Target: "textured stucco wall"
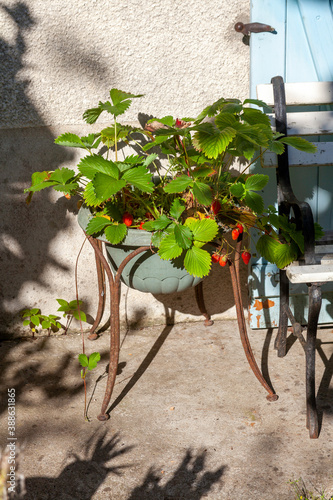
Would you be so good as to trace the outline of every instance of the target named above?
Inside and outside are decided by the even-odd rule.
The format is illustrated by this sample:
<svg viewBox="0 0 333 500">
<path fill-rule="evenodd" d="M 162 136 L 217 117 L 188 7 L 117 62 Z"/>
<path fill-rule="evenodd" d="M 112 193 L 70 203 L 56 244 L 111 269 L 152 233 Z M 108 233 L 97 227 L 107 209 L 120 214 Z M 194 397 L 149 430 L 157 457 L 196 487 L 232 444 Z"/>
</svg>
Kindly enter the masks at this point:
<svg viewBox="0 0 333 500">
<path fill-rule="evenodd" d="M 22 190 L 28 185 L 32 171 L 75 165 L 79 153 L 54 145 L 54 138 L 66 131 L 85 134 L 88 130 L 81 118 L 84 110 L 108 98 L 108 89 L 115 87 L 134 93 L 143 93 L 145 97 L 135 102 L 125 117 L 128 122 L 136 124 L 139 112 L 156 115 L 188 116 L 197 114 L 202 108 L 220 97 L 249 97 L 249 47 L 242 43 L 242 36 L 234 31 L 234 22 L 249 20 L 249 0 L 186 0 L 130 0 L 115 2 L 104 0 L 78 0 L 72 3 L 61 0 L 26 0 L 22 2 L 3 0 L 0 6 L 0 63 L 1 67 L 0 82 L 1 214 L 0 242 L 1 248 L 1 331 L 19 331 L 18 312 L 25 307 L 39 306 L 46 315 L 57 309 L 56 298 L 74 299 L 74 259 L 84 239 L 75 222 L 76 202 L 56 198 L 55 193 L 37 193 L 29 207 L 25 205 Z M 122 288 L 122 320 L 139 325 L 155 321 L 165 322 L 166 315 L 173 317 L 178 321 L 199 319 L 192 293 L 176 296 L 152 297 Z M 207 302 L 212 313 L 217 317 L 234 317 L 230 285 L 226 294 L 226 273 L 216 268 L 207 281 Z M 96 294 L 93 255 L 87 243 L 82 253 L 79 266 L 80 294 L 90 315 L 95 316 Z M 222 279 L 223 291 L 216 300 L 216 288 Z"/>
</svg>

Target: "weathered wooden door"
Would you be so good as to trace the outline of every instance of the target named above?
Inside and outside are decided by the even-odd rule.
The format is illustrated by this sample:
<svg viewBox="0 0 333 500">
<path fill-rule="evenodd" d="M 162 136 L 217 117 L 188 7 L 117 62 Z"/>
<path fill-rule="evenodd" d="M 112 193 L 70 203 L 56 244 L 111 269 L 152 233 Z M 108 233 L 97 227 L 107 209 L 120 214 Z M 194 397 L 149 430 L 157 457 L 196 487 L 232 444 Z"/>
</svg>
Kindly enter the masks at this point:
<svg viewBox="0 0 333 500">
<path fill-rule="evenodd" d="M 317 81 L 333 81 L 333 0 L 251 0 L 251 21 L 267 24 L 275 28 L 275 33 L 265 33 L 251 34 L 250 44 L 251 62 L 250 78 L 251 86 L 251 97 L 256 98 L 256 86 L 260 83 L 270 83 L 272 76 L 281 75 L 286 82 Z M 253 259 L 249 281 L 250 293 L 250 327 L 255 328 L 273 327 L 278 325 L 279 291 L 279 275 L 276 267 L 260 259 Z M 326 229 L 333 229 L 333 167 L 321 167 L 319 168 L 293 169 L 291 176 L 296 196 L 300 199 L 304 199 L 311 205 L 317 221 Z M 291 286 L 291 301 L 295 316 L 303 324 L 307 318 L 307 288 L 303 286 Z M 332 285 L 328 284 L 323 287 L 324 296 L 320 320 L 321 324 L 333 322 L 333 298 Z M 270 175 L 270 181 L 263 194 L 266 206 L 276 202 L 276 187 L 275 172 L 267 168 L 264 173 Z M 258 164 L 254 170 L 262 172 L 262 168 Z"/>
</svg>

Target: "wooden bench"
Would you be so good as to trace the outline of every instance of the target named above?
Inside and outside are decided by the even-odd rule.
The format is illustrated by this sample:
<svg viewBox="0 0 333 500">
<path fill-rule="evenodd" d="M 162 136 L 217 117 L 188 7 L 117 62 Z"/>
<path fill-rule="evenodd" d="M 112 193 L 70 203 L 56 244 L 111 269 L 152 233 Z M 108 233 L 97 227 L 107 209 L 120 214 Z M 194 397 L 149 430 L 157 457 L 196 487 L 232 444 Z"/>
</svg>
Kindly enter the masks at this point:
<svg viewBox="0 0 333 500">
<path fill-rule="evenodd" d="M 289 167 L 324 166 L 333 165 L 333 142 L 316 142 L 317 150 L 315 154 L 303 153 L 292 148 L 278 157 L 272 153 L 264 154 L 263 167 L 276 167 L 278 208 L 280 213 L 294 218 L 298 229 L 303 230 L 305 250 L 302 260 L 293 263 L 280 272 L 280 302 L 279 325 L 275 346 L 280 357 L 286 354 L 288 323 L 292 325 L 293 333 L 300 341 L 305 351 L 306 359 L 306 381 L 307 425 L 311 439 L 319 436 L 318 414 L 316 406 L 315 387 L 315 357 L 317 328 L 322 299 L 321 285 L 333 280 L 333 232 L 328 231 L 320 241 L 315 241 L 314 226 L 314 217 L 309 204 L 296 198 L 290 180 Z M 274 112 L 270 117 L 277 131 L 287 135 L 312 136 L 321 136 L 333 134 L 333 111 L 318 111 L 319 106 L 333 104 L 333 82 L 297 83 L 284 83 L 282 77 L 278 76 L 271 79 L 271 84 L 257 86 L 257 97 L 272 107 Z M 308 320 L 306 328 L 296 321 L 289 304 L 289 282 L 307 284 L 309 299 Z M 295 106 L 307 107 L 303 110 L 292 111 Z M 306 329 L 306 340 L 303 334 Z"/>
</svg>

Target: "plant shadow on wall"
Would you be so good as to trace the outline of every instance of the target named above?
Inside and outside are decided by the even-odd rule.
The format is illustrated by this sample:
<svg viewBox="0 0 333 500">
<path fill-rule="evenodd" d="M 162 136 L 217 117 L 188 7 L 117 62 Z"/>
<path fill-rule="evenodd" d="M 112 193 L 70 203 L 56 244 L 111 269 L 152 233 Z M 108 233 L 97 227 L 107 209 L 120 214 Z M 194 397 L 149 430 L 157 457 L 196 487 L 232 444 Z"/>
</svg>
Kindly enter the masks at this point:
<svg viewBox="0 0 333 500">
<path fill-rule="evenodd" d="M 9 30 L 15 37 L 11 40 L 0 39 L 0 100 L 1 174 L 1 213 L 7 215 L 2 220 L 0 239 L 2 268 L 1 279 L 2 286 L 0 311 L 2 324 L 9 326 L 13 318 L 25 304 L 30 305 L 19 297 L 25 283 L 37 283 L 43 287 L 48 287 L 42 276 L 46 266 L 52 266 L 61 272 L 68 269 L 49 254 L 49 244 L 59 231 L 67 228 L 66 214 L 73 209 L 73 205 L 67 205 L 60 199 L 54 208 L 52 203 L 52 218 L 47 214 L 51 199 L 50 194 L 43 193 L 33 208 L 28 208 L 22 195 L 22 185 L 26 184 L 36 166 L 56 168 L 73 158 L 73 153 L 68 153 L 54 144 L 54 135 L 44 122 L 34 104 L 29 97 L 29 80 L 21 78 L 21 72 L 25 70 L 24 59 L 26 57 L 29 32 L 37 23 L 32 16 L 26 3 L 19 2 L 10 7 L 0 5 L 1 20 L 4 16 Z M 33 221 L 38 219 L 38 227 Z"/>
</svg>

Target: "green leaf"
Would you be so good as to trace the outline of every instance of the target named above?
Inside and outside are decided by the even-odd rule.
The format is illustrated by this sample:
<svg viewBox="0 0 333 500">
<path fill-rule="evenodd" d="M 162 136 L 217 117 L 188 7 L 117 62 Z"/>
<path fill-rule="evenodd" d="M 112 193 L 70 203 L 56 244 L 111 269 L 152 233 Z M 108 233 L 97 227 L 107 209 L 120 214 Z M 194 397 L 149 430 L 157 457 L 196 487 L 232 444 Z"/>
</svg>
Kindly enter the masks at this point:
<svg viewBox="0 0 333 500">
<path fill-rule="evenodd" d="M 101 134 L 99 133 L 92 133 L 90 134 L 86 135 L 88 136 L 81 137 L 81 140 L 86 147 L 86 148 L 90 149 L 98 147 L 99 143 L 100 145 L 101 136 L 100 138 Z"/>
<path fill-rule="evenodd" d="M 51 326 L 51 321 L 49 320 L 46 320 L 42 321 L 42 328 L 45 329 L 49 329 Z"/>
<path fill-rule="evenodd" d="M 290 146 L 294 147 L 295 149 L 310 153 L 314 153 L 317 151 L 317 147 L 312 143 L 301 137 L 287 136 L 289 137 L 284 137 L 280 139 L 280 143 L 281 142 Z"/>
<path fill-rule="evenodd" d="M 186 249 L 190 248 L 193 240 L 193 235 L 191 230 L 187 227 L 183 225 L 180 224 L 175 226 L 174 230 L 174 234 L 176 242 L 181 248 Z"/>
<path fill-rule="evenodd" d="M 110 96 L 112 101 L 114 105 L 116 105 L 126 100 L 135 98 L 139 98 L 144 96 L 143 94 L 135 95 L 136 94 L 129 93 L 113 88 L 110 92 Z"/>
<path fill-rule="evenodd" d="M 27 326 L 30 325 L 30 320 L 24 320 L 23 322 L 23 326 Z"/>
<path fill-rule="evenodd" d="M 86 230 L 87 235 L 91 235 L 102 232 L 105 228 L 105 227 L 110 225 L 113 223 L 112 222 L 104 217 L 99 216 L 101 217 L 95 217 L 90 220 L 88 224 Z"/>
<path fill-rule="evenodd" d="M 70 194 L 74 192 L 78 189 L 79 186 L 78 183 L 72 183 L 68 184 L 57 184 L 53 186 L 54 191 L 58 191 L 66 194 Z"/>
<path fill-rule="evenodd" d="M 276 265 L 281 269 L 285 267 L 295 260 L 297 259 L 298 255 L 297 246 L 291 242 L 290 246 L 289 244 L 281 244 L 277 247 L 276 247 L 274 256 Z"/>
<path fill-rule="evenodd" d="M 94 370 L 92 369 L 96 368 L 97 364 L 100 360 L 100 353 L 96 352 L 94 352 L 89 356 L 88 367 L 89 370 Z"/>
<path fill-rule="evenodd" d="M 30 320 L 35 326 L 39 326 L 40 324 L 40 320 L 39 316 L 35 315 L 32 315 L 30 319 Z"/>
<path fill-rule="evenodd" d="M 160 119 L 154 118 L 151 119 L 147 121 L 147 124 L 154 122 L 158 122 L 163 124 L 169 127 L 173 127 L 175 123 L 175 121 L 171 114 Z"/>
<path fill-rule="evenodd" d="M 268 149 L 273 152 L 277 154 L 281 154 L 283 153 L 285 149 L 284 144 L 282 144 L 280 140 L 271 140 L 273 141 L 269 141 Z"/>
<path fill-rule="evenodd" d="M 72 311 L 72 313 L 73 317 L 79 321 L 81 320 L 82 321 L 86 322 L 86 314 L 82 311 L 80 309 L 80 312 L 76 310 L 74 311 Z"/>
<path fill-rule="evenodd" d="M 76 175 L 74 171 L 74 170 L 66 168 L 60 168 L 62 169 L 57 169 L 54 171 L 50 173 L 49 181 L 53 181 L 57 182 L 60 184 L 64 184 L 68 183 L 68 181 L 73 179 Z"/>
<path fill-rule="evenodd" d="M 218 232 L 218 226 L 214 219 L 203 219 L 201 220 L 196 220 L 195 222 L 188 224 L 184 223 L 189 226 L 193 234 L 194 240 L 200 241 L 205 243 L 213 240 Z"/>
<path fill-rule="evenodd" d="M 197 126 L 197 131 L 194 135 L 193 139 L 193 143 L 196 149 L 205 153 L 208 158 L 216 159 L 221 153 L 225 151 L 227 147 L 236 135 L 237 131 L 230 127 L 227 127 L 222 130 L 220 130 L 215 127 L 210 123 L 204 123 Z"/>
<path fill-rule="evenodd" d="M 69 147 L 77 147 L 86 149 L 86 147 L 84 143 L 81 139 L 80 137 L 75 134 L 69 133 L 65 133 L 56 138 L 54 142 L 59 145 Z"/>
<path fill-rule="evenodd" d="M 261 174 L 255 174 L 248 177 L 245 182 L 245 186 L 246 190 L 252 190 L 257 191 L 261 190 L 267 185 L 269 178 L 267 175 Z"/>
<path fill-rule="evenodd" d="M 49 171 L 45 171 L 41 172 L 36 172 L 32 174 L 31 181 L 32 182 L 30 187 L 25 189 L 23 193 L 32 192 L 36 192 L 41 190 L 52 186 L 56 184 L 56 182 L 51 182 L 48 180 L 51 172 Z"/>
<path fill-rule="evenodd" d="M 152 225 L 153 229 L 157 230 L 161 230 L 164 229 L 171 224 L 171 220 L 164 214 L 162 215 L 154 221 L 152 221 Z"/>
<path fill-rule="evenodd" d="M 162 260 L 168 260 L 173 259 L 178 257 L 182 254 L 183 250 L 177 243 L 174 234 L 171 234 L 162 239 L 162 240 L 159 247 L 158 253 Z"/>
<path fill-rule="evenodd" d="M 191 185 L 192 179 L 188 176 L 184 175 L 180 175 L 182 176 L 177 177 L 170 182 L 164 186 L 164 191 L 167 193 L 178 193 L 183 191 Z"/>
<path fill-rule="evenodd" d="M 143 164 L 146 168 L 147 167 L 158 158 L 158 154 L 154 153 L 152 154 L 151 154 L 145 158 L 145 160 Z"/>
<path fill-rule="evenodd" d="M 83 115 L 83 119 L 89 124 L 91 124 L 95 123 L 102 112 L 103 110 L 99 107 L 95 108 L 91 108 L 85 111 Z"/>
<path fill-rule="evenodd" d="M 245 108 L 243 111 L 242 119 L 248 123 L 248 124 L 253 125 L 260 123 L 265 125 L 270 128 L 271 128 L 271 123 L 269 118 L 268 115 L 257 109 L 251 108 Z"/>
<path fill-rule="evenodd" d="M 263 198 L 257 193 L 253 191 L 250 190 L 246 192 L 244 200 L 248 207 L 255 212 L 259 214 L 261 214 L 264 210 L 264 205 Z"/>
<path fill-rule="evenodd" d="M 78 308 L 78 305 L 82 305 L 82 300 L 73 300 L 69 302 L 69 307 L 70 309 L 74 309 Z"/>
<path fill-rule="evenodd" d="M 78 165 L 79 170 L 83 175 L 89 179 L 93 179 L 97 172 L 105 174 L 110 176 L 116 179 L 119 179 L 119 170 L 114 162 L 105 159 L 101 156 L 97 154 L 92 154 L 94 155 L 89 155 L 82 158 Z"/>
<path fill-rule="evenodd" d="M 121 213 L 119 208 L 117 205 L 110 202 L 106 202 L 105 207 L 103 211 L 104 214 L 109 216 L 109 217 L 115 221 L 120 222 L 122 219 L 122 213 Z"/>
<path fill-rule="evenodd" d="M 241 199 L 244 195 L 246 191 L 245 188 L 244 184 L 240 182 L 236 182 L 238 183 L 233 184 L 230 186 L 230 190 L 231 194 L 237 198 Z"/>
<path fill-rule="evenodd" d="M 106 227 L 104 233 L 106 238 L 110 243 L 115 245 L 121 242 L 125 237 L 127 233 L 127 227 L 125 224 L 121 223 L 117 224 L 116 223 Z"/>
<path fill-rule="evenodd" d="M 83 367 L 88 367 L 89 364 L 87 355 L 85 354 L 80 354 L 78 357 L 80 365 Z"/>
<path fill-rule="evenodd" d="M 69 304 L 66 300 L 62 299 L 56 299 L 60 306 L 68 306 L 69 308 Z"/>
<path fill-rule="evenodd" d="M 94 186 L 92 181 L 90 182 L 89 182 L 85 188 L 83 195 L 83 199 L 84 199 L 86 205 L 90 207 L 91 206 L 95 207 L 101 204 L 104 200 L 105 199 L 99 198 L 97 197 L 94 190 Z"/>
<path fill-rule="evenodd" d="M 123 188 L 124 188 L 126 184 L 126 180 L 123 179 L 117 180 L 114 178 L 102 173 L 97 173 L 93 181 L 92 181 L 95 193 L 97 198 L 104 201 L 108 200 L 111 196 L 115 194 Z"/>
<path fill-rule="evenodd" d="M 176 198 L 173 202 L 170 208 L 170 214 L 173 218 L 178 220 L 182 213 L 184 212 L 185 208 L 184 204 L 178 199 L 180 198 Z"/>
<path fill-rule="evenodd" d="M 257 106 L 260 107 L 271 109 L 265 102 L 260 100 L 254 99 L 245 99 L 243 103 L 244 104 L 252 104 Z"/>
<path fill-rule="evenodd" d="M 153 247 L 159 248 L 161 241 L 166 237 L 166 233 L 162 231 L 156 231 L 156 232 L 152 234 L 151 242 Z"/>
<path fill-rule="evenodd" d="M 315 240 L 317 241 L 321 239 L 325 234 L 321 225 L 317 223 L 314 223 L 315 235 Z"/>
<path fill-rule="evenodd" d="M 211 117 L 215 115 L 218 110 L 220 110 L 227 101 L 223 98 L 221 98 L 215 102 L 211 105 L 206 107 L 198 116 L 195 121 L 197 123 L 201 122 L 206 116 Z"/>
<path fill-rule="evenodd" d="M 101 139 L 103 143 L 108 145 L 109 147 L 114 145 L 117 140 L 117 142 L 128 137 L 129 133 L 132 131 L 132 127 L 128 126 L 120 125 L 122 124 L 117 123 L 116 126 L 114 125 L 104 128 L 101 132 Z"/>
<path fill-rule="evenodd" d="M 234 114 L 233 114 L 229 112 L 221 112 L 220 114 L 216 116 L 215 121 L 216 126 L 221 130 L 228 126 L 232 126 L 237 125 L 238 121 Z"/>
<path fill-rule="evenodd" d="M 201 278 L 209 274 L 211 267 L 211 255 L 207 251 L 194 246 L 188 250 L 185 255 L 184 262 L 184 266 L 188 273 L 193 276 Z"/>
<path fill-rule="evenodd" d="M 256 245 L 257 250 L 261 255 L 263 258 L 270 262 L 274 263 L 275 261 L 275 252 L 277 248 L 281 245 L 281 243 L 269 235 L 262 235 L 259 239 Z"/>
<path fill-rule="evenodd" d="M 151 179 L 151 174 L 143 164 L 142 166 L 132 168 L 132 169 L 128 170 L 123 174 L 122 179 L 124 179 L 135 187 L 144 192 L 152 193 L 154 189 L 154 185 Z"/>
<path fill-rule="evenodd" d="M 206 184 L 202 182 L 197 182 L 196 180 L 193 185 L 193 193 L 198 202 L 203 205 L 210 205 L 212 201 L 213 197 L 211 187 Z"/>
</svg>

